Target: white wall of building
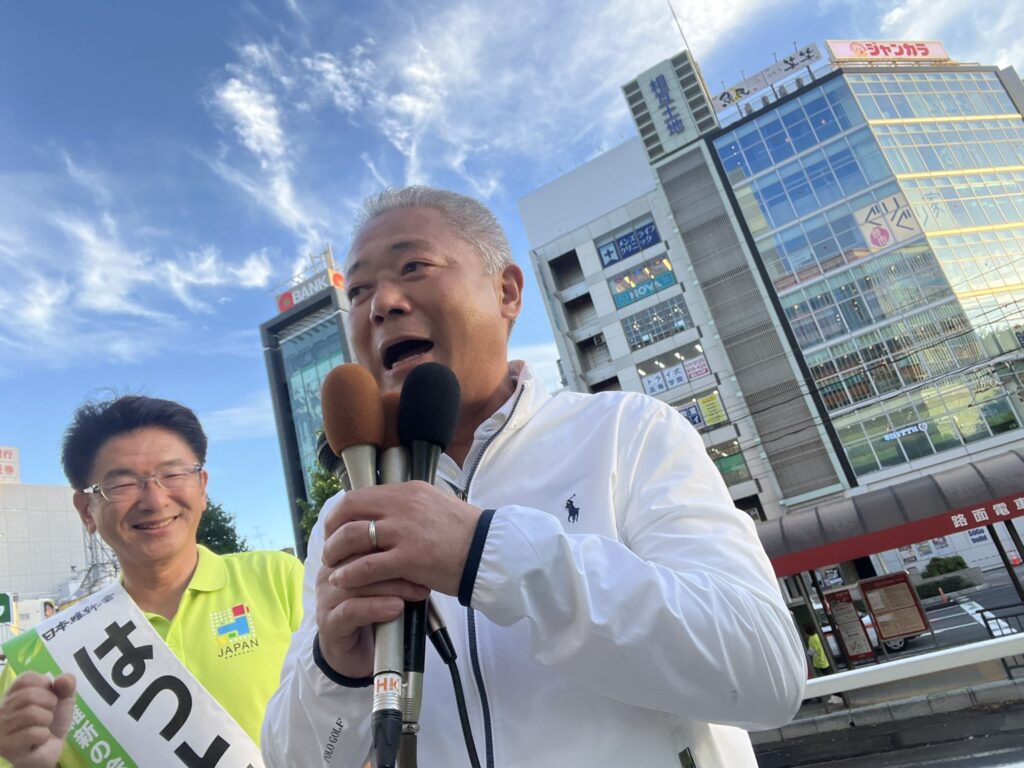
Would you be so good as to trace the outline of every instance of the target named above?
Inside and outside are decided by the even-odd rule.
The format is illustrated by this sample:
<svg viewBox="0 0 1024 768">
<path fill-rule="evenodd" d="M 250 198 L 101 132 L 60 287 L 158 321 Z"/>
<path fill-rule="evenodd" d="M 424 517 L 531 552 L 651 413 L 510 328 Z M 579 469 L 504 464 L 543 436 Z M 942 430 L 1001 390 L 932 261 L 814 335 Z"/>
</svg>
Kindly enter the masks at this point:
<svg viewBox="0 0 1024 768">
<path fill-rule="evenodd" d="M 72 488 L 61 486 L 17 484 L 2 484 L 0 488 L 0 592 L 13 592 L 23 599 L 56 597 L 60 595 L 62 585 L 78 573 L 84 573 L 87 565 L 87 556 L 82 524 L 72 504 Z"/>
<path fill-rule="evenodd" d="M 687 343 L 700 343 L 707 361 L 721 383 L 709 376 L 670 390 L 657 397 L 673 404 L 709 389 L 716 389 L 731 422 L 702 435 L 707 446 L 738 439 L 743 446 L 757 442 L 752 420 L 746 417 L 749 410 L 734 380 L 727 355 L 718 338 L 676 226 L 639 139 L 632 139 L 548 184 L 519 201 L 521 217 L 532 249 L 531 259 L 537 273 L 569 388 L 586 390 L 587 386 L 615 376 L 624 390 L 644 391 L 636 365 Z M 675 286 L 638 300 L 620 310 L 616 306 L 607 280 L 631 266 L 661 255 L 669 257 L 693 324 L 691 328 L 635 351 L 630 349 L 621 321 L 679 293 Z M 623 262 L 604 268 L 594 241 L 643 216 L 652 215 L 662 242 Z M 777 485 L 761 453 L 756 448 L 743 451 L 752 479 L 729 487 L 734 499 L 757 494 L 768 518 L 781 514 Z M 580 283 L 558 291 L 548 262 L 574 250 L 582 272 Z M 565 303 L 587 291 L 594 305 L 594 321 L 576 329 L 570 328 Z M 576 343 L 600 333 L 610 360 L 588 372 Z"/>
</svg>

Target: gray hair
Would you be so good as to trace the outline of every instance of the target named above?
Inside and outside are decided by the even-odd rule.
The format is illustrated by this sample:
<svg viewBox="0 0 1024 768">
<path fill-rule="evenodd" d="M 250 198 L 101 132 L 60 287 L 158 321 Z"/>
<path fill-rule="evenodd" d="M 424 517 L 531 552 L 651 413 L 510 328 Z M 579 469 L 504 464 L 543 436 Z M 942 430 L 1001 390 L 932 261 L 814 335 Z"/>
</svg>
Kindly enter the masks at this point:
<svg viewBox="0 0 1024 768">
<path fill-rule="evenodd" d="M 442 189 L 423 186 L 407 186 L 387 189 L 366 199 L 357 215 L 351 242 L 356 243 L 369 223 L 387 211 L 405 208 L 422 207 L 435 209 L 442 213 L 451 228 L 478 251 L 489 274 L 496 274 L 515 262 L 506 235 L 490 210 L 473 198 Z"/>
</svg>

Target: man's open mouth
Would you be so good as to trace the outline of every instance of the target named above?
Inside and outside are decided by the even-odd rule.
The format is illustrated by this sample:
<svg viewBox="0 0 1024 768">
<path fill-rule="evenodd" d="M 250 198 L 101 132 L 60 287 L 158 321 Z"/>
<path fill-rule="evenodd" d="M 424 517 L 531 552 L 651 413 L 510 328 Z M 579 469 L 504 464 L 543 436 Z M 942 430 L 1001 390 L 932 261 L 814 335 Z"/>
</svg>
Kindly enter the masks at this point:
<svg viewBox="0 0 1024 768">
<path fill-rule="evenodd" d="M 403 361 L 428 352 L 434 347 L 434 343 L 426 339 L 410 339 L 398 342 L 386 348 L 383 354 L 383 362 L 385 369 L 390 370 L 397 364 Z"/>
</svg>

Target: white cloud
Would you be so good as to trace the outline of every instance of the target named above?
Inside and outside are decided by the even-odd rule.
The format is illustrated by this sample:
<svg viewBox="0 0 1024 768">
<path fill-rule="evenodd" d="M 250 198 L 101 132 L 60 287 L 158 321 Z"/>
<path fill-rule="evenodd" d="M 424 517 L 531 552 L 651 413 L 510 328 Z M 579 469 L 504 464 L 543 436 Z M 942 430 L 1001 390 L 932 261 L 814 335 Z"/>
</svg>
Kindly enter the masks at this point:
<svg viewBox="0 0 1024 768">
<path fill-rule="evenodd" d="M 240 267 L 228 267 L 237 280 L 238 284 L 248 288 L 266 288 L 273 272 L 266 248 L 249 255 Z"/>
<path fill-rule="evenodd" d="M 323 131 L 327 120 L 340 115 L 353 129 L 383 138 L 398 155 L 401 168 L 397 172 L 381 157 L 357 153 L 375 186 L 395 180 L 405 183 L 439 183 L 441 174 L 454 174 L 475 194 L 486 199 L 502 192 L 509 165 L 548 168 L 552 162 L 580 162 L 635 132 L 619 87 L 640 68 L 677 53 L 683 45 L 665 0 L 607 0 L 600 4 L 579 2 L 552 5 L 541 0 L 523 0 L 513 13 L 504 13 L 496 24 L 494 10 L 465 2 L 413 7 L 388 18 L 386 32 L 340 49 L 310 46 L 305 31 L 317 28 L 311 9 L 289 6 L 305 30 L 288 49 L 280 42 L 250 42 L 237 49 L 237 60 L 227 65 L 211 101 L 215 112 L 228 117 L 239 143 L 259 164 L 258 170 L 247 169 L 235 158 L 219 157 L 214 170 L 297 234 L 305 250 L 325 232 L 338 232 L 334 209 L 311 202 L 317 199 L 300 181 L 305 137 Z M 677 10 L 698 55 L 707 55 L 740 25 L 753 23 L 764 10 L 793 0 L 722 0 L 712 5 L 690 4 Z M 330 39 L 332 33 L 321 30 L 318 40 Z"/>
<path fill-rule="evenodd" d="M 901 0 L 894 2 L 890 0 L 876 4 L 880 19 L 880 29 L 883 35 L 899 39 L 940 40 L 953 57 L 959 60 L 1016 67 L 1019 73 L 1024 69 L 1024 40 L 1020 32 L 1024 25 L 1024 3 L 1001 0 Z"/>
<path fill-rule="evenodd" d="M 351 51 L 352 62 L 347 64 L 332 53 L 322 52 L 301 59 L 302 64 L 309 74 L 309 81 L 313 87 L 312 93 L 315 98 L 330 100 L 336 108 L 345 112 L 353 112 L 363 105 L 363 96 L 369 86 L 369 82 L 374 72 L 374 64 L 365 57 L 365 48 L 357 47 Z"/>
<path fill-rule="evenodd" d="M 222 152 L 221 157 L 207 162 L 220 177 L 240 190 L 299 237 L 302 251 L 309 251 L 324 238 L 320 234 L 323 225 L 312 204 L 299 200 L 293 179 L 294 159 L 275 89 L 279 90 L 282 98 L 287 98 L 298 82 L 297 65 L 294 58 L 283 53 L 279 46 L 250 43 L 238 49 L 239 60 L 224 67 L 230 76 L 213 90 L 209 103 L 214 111 L 228 119 L 240 143 L 257 165 L 247 171 L 241 168 L 245 163 L 229 161 L 228 152 Z M 299 100 L 308 98 L 307 89 L 297 90 Z M 294 108 L 299 102 L 291 101 Z"/>
<path fill-rule="evenodd" d="M 70 286 L 65 281 L 50 281 L 37 275 L 30 277 L 30 281 L 24 288 L 22 301 L 10 309 L 16 313 L 17 320 L 30 330 L 48 334 L 56 331 L 62 308 L 67 305 L 71 292 Z"/>
<path fill-rule="evenodd" d="M 215 246 L 207 246 L 199 251 L 190 253 L 180 261 L 167 260 L 160 263 L 155 271 L 167 282 L 169 289 L 179 301 L 194 312 L 209 311 L 208 305 L 193 294 L 191 289 L 217 286 L 234 285 L 250 288 L 265 288 L 272 272 L 266 250 L 252 254 L 240 265 L 225 264 Z"/>
<path fill-rule="evenodd" d="M 388 187 L 393 186 L 392 182 L 384 177 L 378 169 L 375 163 L 368 153 L 364 152 L 359 156 L 370 172 L 374 180 L 382 187 Z"/>
<path fill-rule="evenodd" d="M 136 361 L 174 347 L 190 312 L 210 312 L 211 290 L 266 288 L 273 272 L 267 250 L 258 250 L 239 260 L 227 259 L 209 244 L 179 255 L 160 243 L 162 229 L 137 222 L 130 205 L 118 196 L 119 182 L 104 171 L 83 167 L 64 151 L 54 153 L 62 165 L 61 172 L 29 178 L 0 177 L 0 265 L 10 278 L 0 282 L 0 336 L 4 348 L 21 360 L 63 369 L 90 355 L 111 361 Z M 133 223 L 122 228 L 118 210 Z"/>
<path fill-rule="evenodd" d="M 87 190 L 99 206 L 106 206 L 110 205 L 111 195 L 107 181 L 102 174 L 94 169 L 88 169 L 77 164 L 65 150 L 62 154 L 66 171 L 71 180 Z"/>
<path fill-rule="evenodd" d="M 242 403 L 201 415 L 200 420 L 209 438 L 213 442 L 262 438 L 275 436 L 276 432 L 272 404 L 269 393 L 264 391 L 249 395 Z"/>
<path fill-rule="evenodd" d="M 231 78 L 216 91 L 215 98 L 218 105 L 233 121 L 234 127 L 242 142 L 250 151 L 264 162 L 269 163 L 280 160 L 285 155 L 285 141 L 274 96 L 238 79 Z"/>
<path fill-rule="evenodd" d="M 58 214 L 53 217 L 53 223 L 67 235 L 77 256 L 73 262 L 77 277 L 76 304 L 82 308 L 102 313 L 113 313 L 152 318 L 166 318 L 166 315 L 142 304 L 138 299 L 138 286 L 156 281 L 149 258 L 142 252 L 122 246 L 118 236 L 116 223 L 110 214 L 103 213 L 98 224 L 77 216 Z"/>
<path fill-rule="evenodd" d="M 502 175 L 510 160 L 541 164 L 567 156 L 580 160 L 618 141 L 620 134 L 634 131 L 619 87 L 638 71 L 638 62 L 648 65 L 676 53 L 683 45 L 664 0 L 613 0 L 603 3 L 548 4 L 539 0 L 525 0 L 496 23 L 493 12 L 473 4 L 457 3 L 402 17 L 388 35 L 386 44 L 369 44 L 355 57 L 351 50 L 345 65 L 330 53 L 304 57 L 312 74 L 320 77 L 320 88 L 337 95 L 337 108 L 350 111 L 363 100 L 362 121 L 383 136 L 404 158 L 404 183 L 430 182 L 439 172 L 455 172 L 478 196 L 489 197 L 502 189 Z M 789 0 L 726 0 L 713 4 L 690 4 L 680 10 L 690 43 L 702 56 L 727 39 L 728 31 L 753 20 L 759 12 Z M 364 71 L 373 73 L 373 90 L 366 86 L 370 81 L 352 74 Z"/>
</svg>

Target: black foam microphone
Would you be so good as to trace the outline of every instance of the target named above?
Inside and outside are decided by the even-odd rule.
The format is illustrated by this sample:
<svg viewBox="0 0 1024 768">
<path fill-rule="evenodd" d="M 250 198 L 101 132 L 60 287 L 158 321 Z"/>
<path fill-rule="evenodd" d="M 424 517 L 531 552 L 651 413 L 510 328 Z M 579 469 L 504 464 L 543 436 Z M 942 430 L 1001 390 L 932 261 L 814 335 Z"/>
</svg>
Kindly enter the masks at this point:
<svg viewBox="0 0 1024 768">
<path fill-rule="evenodd" d="M 418 480 L 433 484 L 440 455 L 451 442 L 458 420 L 461 396 L 458 380 L 450 369 L 438 363 L 424 363 L 409 373 L 402 388 L 398 414 L 398 431 L 401 442 L 407 448 L 410 461 L 410 480 Z M 422 687 L 427 629 L 427 602 L 407 603 L 405 619 L 405 675 L 404 720 L 406 732 L 414 734 L 418 728 L 419 713 L 422 697 Z"/>
<path fill-rule="evenodd" d="M 340 481 L 345 477 L 345 471 L 344 464 L 341 458 L 335 454 L 329 443 L 325 432 L 321 431 L 317 438 L 316 451 L 316 456 L 318 464 L 326 471 Z"/>
</svg>

